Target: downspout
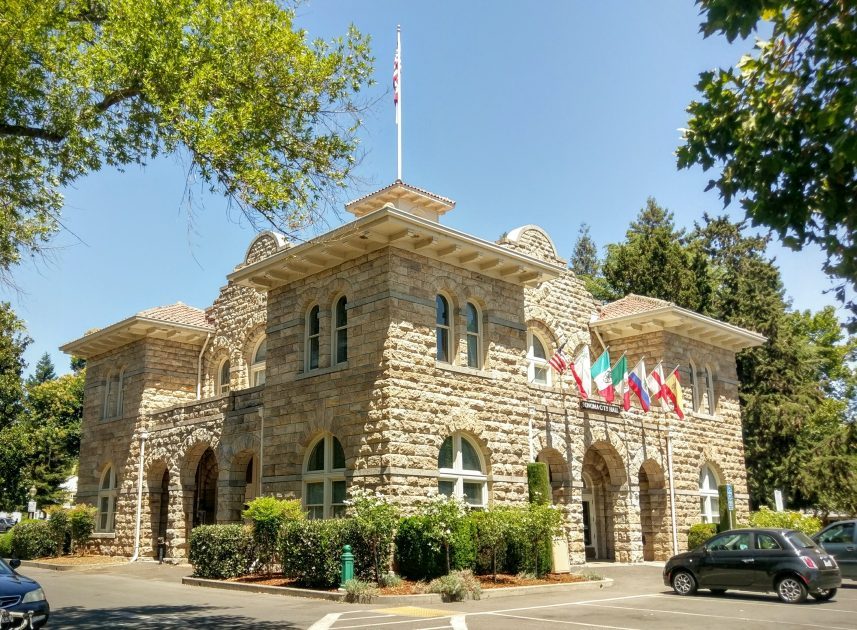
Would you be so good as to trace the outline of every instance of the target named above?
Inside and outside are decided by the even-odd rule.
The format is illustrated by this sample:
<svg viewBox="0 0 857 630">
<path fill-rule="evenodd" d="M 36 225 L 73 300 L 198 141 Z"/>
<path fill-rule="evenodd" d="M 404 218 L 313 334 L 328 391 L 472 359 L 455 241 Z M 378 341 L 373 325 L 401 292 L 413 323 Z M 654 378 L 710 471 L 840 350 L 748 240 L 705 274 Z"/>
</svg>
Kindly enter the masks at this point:
<svg viewBox="0 0 857 630">
<path fill-rule="evenodd" d="M 202 360 L 208 343 L 210 339 L 211 333 L 207 333 L 206 339 L 204 343 L 198 359 L 198 371 L 197 394 L 197 400 L 201 400 L 201 391 L 202 369 Z"/>
<path fill-rule="evenodd" d="M 259 454 L 258 487 L 257 496 L 262 497 L 262 478 L 264 462 L 264 436 L 265 422 L 264 405 L 260 410 L 260 420 L 261 424 L 260 437 Z"/>
<path fill-rule="evenodd" d="M 672 532 L 673 552 L 673 556 L 679 553 L 678 549 L 677 528 L 675 502 L 675 490 L 673 478 L 672 444 L 671 445 L 670 429 L 667 428 L 666 436 L 667 454 L 667 461 L 669 480 L 670 502 L 670 511 Z"/>
<path fill-rule="evenodd" d="M 145 444 L 148 437 L 148 432 L 144 429 L 140 435 L 140 456 L 138 474 L 136 515 L 135 538 L 133 555 L 129 562 L 134 562 L 138 559 L 139 553 L 141 521 L 142 497 L 142 492 L 144 468 Z"/>
</svg>

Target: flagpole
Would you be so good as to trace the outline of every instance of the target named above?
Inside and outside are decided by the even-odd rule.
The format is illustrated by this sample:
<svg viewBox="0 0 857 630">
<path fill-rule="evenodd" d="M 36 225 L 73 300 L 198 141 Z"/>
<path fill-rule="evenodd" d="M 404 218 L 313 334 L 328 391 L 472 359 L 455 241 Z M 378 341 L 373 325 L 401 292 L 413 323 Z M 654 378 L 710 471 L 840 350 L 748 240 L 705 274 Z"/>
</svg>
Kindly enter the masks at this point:
<svg viewBox="0 0 857 630">
<path fill-rule="evenodd" d="M 397 25 L 397 44 L 398 62 L 399 66 L 398 71 L 398 93 L 397 116 L 397 180 L 402 182 L 402 67 L 401 44 L 400 25 Z"/>
</svg>

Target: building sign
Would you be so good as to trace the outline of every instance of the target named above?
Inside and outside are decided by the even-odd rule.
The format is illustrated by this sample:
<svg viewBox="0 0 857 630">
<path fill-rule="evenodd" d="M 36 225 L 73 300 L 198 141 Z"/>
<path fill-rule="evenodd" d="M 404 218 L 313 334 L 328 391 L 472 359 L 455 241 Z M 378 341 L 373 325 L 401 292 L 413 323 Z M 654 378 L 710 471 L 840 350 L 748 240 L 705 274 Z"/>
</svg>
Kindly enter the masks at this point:
<svg viewBox="0 0 857 630">
<path fill-rule="evenodd" d="M 726 484 L 726 489 L 727 509 L 730 511 L 734 511 L 735 507 L 734 502 L 734 492 L 732 484 Z"/>
<path fill-rule="evenodd" d="M 582 400 L 579 406 L 583 409 L 608 413 L 619 415 L 621 411 L 620 406 L 601 402 L 586 400 Z"/>
</svg>

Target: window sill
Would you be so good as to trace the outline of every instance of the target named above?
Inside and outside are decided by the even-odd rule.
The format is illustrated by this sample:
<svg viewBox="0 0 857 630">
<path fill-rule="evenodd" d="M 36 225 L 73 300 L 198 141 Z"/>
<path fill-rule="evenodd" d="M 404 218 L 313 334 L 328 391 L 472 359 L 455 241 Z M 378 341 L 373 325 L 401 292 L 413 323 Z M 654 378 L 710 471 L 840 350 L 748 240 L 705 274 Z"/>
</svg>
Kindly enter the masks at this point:
<svg viewBox="0 0 857 630">
<path fill-rule="evenodd" d="M 336 365 L 322 368 L 317 368 L 295 375 L 295 381 L 313 377 L 327 374 L 344 370 L 348 368 L 348 361 Z"/>
<path fill-rule="evenodd" d="M 435 368 L 442 370 L 462 374 L 474 376 L 481 378 L 491 379 L 496 378 L 495 372 L 457 365 L 435 360 Z"/>
<path fill-rule="evenodd" d="M 116 535 L 115 532 L 93 532 L 90 536 L 90 538 L 95 539 L 115 539 Z"/>
<path fill-rule="evenodd" d="M 699 412 L 692 412 L 688 415 L 696 419 L 712 421 L 718 420 L 717 416 Z"/>
</svg>

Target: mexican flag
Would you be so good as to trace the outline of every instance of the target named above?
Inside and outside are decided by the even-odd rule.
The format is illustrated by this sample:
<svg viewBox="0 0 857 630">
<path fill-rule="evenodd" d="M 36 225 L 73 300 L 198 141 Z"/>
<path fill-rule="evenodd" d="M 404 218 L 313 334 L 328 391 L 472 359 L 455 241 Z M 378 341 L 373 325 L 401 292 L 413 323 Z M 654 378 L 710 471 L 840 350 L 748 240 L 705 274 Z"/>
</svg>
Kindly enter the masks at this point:
<svg viewBox="0 0 857 630">
<path fill-rule="evenodd" d="M 601 356 L 596 360 L 591 369 L 591 374 L 595 387 L 601 396 L 608 402 L 614 401 L 614 393 L 609 354 L 606 348 Z"/>
</svg>

